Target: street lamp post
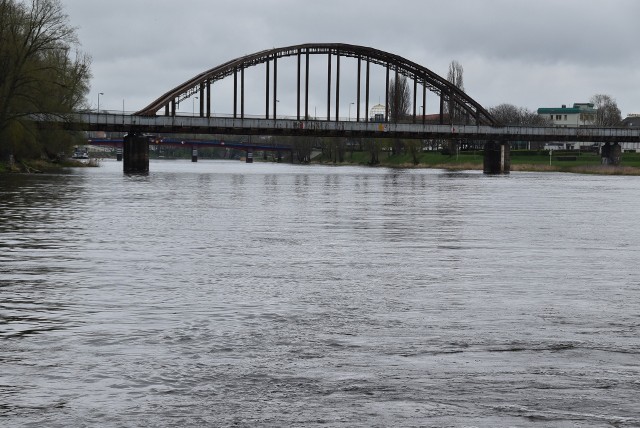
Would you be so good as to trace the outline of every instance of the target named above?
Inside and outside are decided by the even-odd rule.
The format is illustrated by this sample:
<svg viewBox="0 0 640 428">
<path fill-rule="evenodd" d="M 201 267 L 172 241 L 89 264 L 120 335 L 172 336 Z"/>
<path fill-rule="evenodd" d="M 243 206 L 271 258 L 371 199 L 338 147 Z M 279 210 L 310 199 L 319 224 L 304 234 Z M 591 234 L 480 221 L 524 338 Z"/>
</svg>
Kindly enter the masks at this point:
<svg viewBox="0 0 640 428">
<path fill-rule="evenodd" d="M 195 116 L 195 100 L 197 100 L 200 98 L 196 96 L 192 99 L 192 116 Z"/>
<path fill-rule="evenodd" d="M 352 102 L 349 105 L 349 121 L 351 121 L 351 105 L 353 105 L 356 103 Z"/>
<path fill-rule="evenodd" d="M 100 110 L 100 95 L 104 95 L 104 93 L 100 92 L 101 93 L 98 93 L 97 107 L 97 111 L 99 114 Z"/>
</svg>

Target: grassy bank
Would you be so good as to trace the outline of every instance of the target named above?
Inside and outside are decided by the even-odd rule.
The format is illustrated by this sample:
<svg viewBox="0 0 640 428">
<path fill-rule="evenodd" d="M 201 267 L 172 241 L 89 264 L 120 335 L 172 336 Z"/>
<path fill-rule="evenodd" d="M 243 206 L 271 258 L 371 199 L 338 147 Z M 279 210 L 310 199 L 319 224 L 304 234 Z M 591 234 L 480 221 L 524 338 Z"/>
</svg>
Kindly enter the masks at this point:
<svg viewBox="0 0 640 428">
<path fill-rule="evenodd" d="M 548 152 L 511 151 L 511 171 L 564 172 L 587 174 L 620 175 L 640 175 L 640 153 L 623 153 L 621 166 L 613 166 L 601 165 L 601 160 L 598 154 L 585 152 L 555 153 L 549 158 Z M 432 151 L 421 153 L 418 158 L 418 164 L 414 164 L 411 154 L 392 155 L 388 152 L 382 152 L 379 156 L 379 166 L 395 168 L 433 168 L 451 170 L 481 170 L 483 166 L 483 151 L 463 152 L 454 156 L 444 155 L 439 152 Z M 365 152 L 347 152 L 344 157 L 343 165 L 368 165 L 370 158 L 370 154 Z M 332 160 L 324 158 L 320 155 L 313 160 L 317 163 L 334 164 Z"/>
</svg>

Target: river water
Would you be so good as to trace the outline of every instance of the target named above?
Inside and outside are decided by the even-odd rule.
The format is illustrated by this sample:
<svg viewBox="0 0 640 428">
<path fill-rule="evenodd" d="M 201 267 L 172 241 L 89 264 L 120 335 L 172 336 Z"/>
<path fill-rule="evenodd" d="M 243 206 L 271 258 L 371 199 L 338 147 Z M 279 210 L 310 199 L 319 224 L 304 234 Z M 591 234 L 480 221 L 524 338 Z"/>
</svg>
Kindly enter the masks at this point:
<svg viewBox="0 0 640 428">
<path fill-rule="evenodd" d="M 223 161 L 151 161 L 149 176 L 125 176 L 120 163 L 105 160 L 100 168 L 84 168 L 58 175 L 0 175 L 0 426 L 100 426 L 316 426 L 565 427 L 640 426 L 640 178 L 525 172 L 491 178 L 478 172 L 311 166 Z"/>
</svg>

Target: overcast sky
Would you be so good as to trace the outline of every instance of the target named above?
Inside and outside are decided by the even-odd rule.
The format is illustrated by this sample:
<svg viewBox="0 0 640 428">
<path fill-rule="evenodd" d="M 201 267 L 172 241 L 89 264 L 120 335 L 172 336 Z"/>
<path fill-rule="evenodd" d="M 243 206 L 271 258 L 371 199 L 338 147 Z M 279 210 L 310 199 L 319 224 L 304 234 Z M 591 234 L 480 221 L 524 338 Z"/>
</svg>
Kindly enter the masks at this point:
<svg viewBox="0 0 640 428">
<path fill-rule="evenodd" d="M 399 55 L 420 64 L 446 78 L 449 62 L 456 59 L 464 68 L 464 84 L 466 92 L 485 107 L 508 103 L 532 109 L 584 102 L 597 93 L 609 94 L 616 99 L 623 115 L 640 112 L 640 0 L 401 0 L 391 1 L 369 0 L 240 0 L 226 1 L 204 0 L 61 0 L 72 25 L 77 27 L 82 49 L 92 57 L 92 85 L 89 101 L 95 109 L 99 91 L 101 108 L 120 111 L 124 102 L 127 111 L 140 109 L 165 92 L 201 72 L 238 57 L 269 48 L 316 42 L 348 43 L 372 47 Z M 278 112 L 295 114 L 295 95 L 287 97 L 287 75 L 295 73 L 293 62 L 290 68 L 279 64 L 279 93 L 283 97 Z M 264 69 L 247 79 L 252 90 L 260 93 L 255 104 L 264 107 L 264 73 Z M 322 77 L 311 103 L 320 110 L 326 86 L 326 77 Z M 346 90 L 341 115 L 350 103 L 348 83 L 340 83 Z M 351 81 L 348 64 L 341 73 L 345 82 Z M 182 111 L 191 111 L 193 104 L 186 101 L 181 106 Z M 317 62 L 318 75 L 326 75 L 326 68 Z M 220 113 L 230 112 L 228 105 L 218 105 Z M 375 103 L 384 95 L 372 95 Z M 430 104 L 428 112 L 437 108 Z M 249 113 L 262 114 L 262 110 Z"/>
</svg>

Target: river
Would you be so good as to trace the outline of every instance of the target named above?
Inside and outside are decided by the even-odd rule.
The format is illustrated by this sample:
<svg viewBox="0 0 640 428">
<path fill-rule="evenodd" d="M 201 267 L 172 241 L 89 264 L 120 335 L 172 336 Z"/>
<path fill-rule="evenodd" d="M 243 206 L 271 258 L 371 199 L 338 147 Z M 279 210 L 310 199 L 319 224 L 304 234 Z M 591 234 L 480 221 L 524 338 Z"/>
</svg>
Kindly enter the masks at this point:
<svg viewBox="0 0 640 428">
<path fill-rule="evenodd" d="M 124 176 L 121 163 L 105 160 L 99 168 L 80 168 L 58 175 L 0 175 L 0 425 L 13 427 L 126 426 L 226 426 L 385 427 L 389 426 L 562 427 L 640 426 L 640 178 L 544 173 L 513 173 L 507 176 L 486 176 L 479 172 L 314 166 L 226 161 L 151 161 L 149 176 Z"/>
</svg>

